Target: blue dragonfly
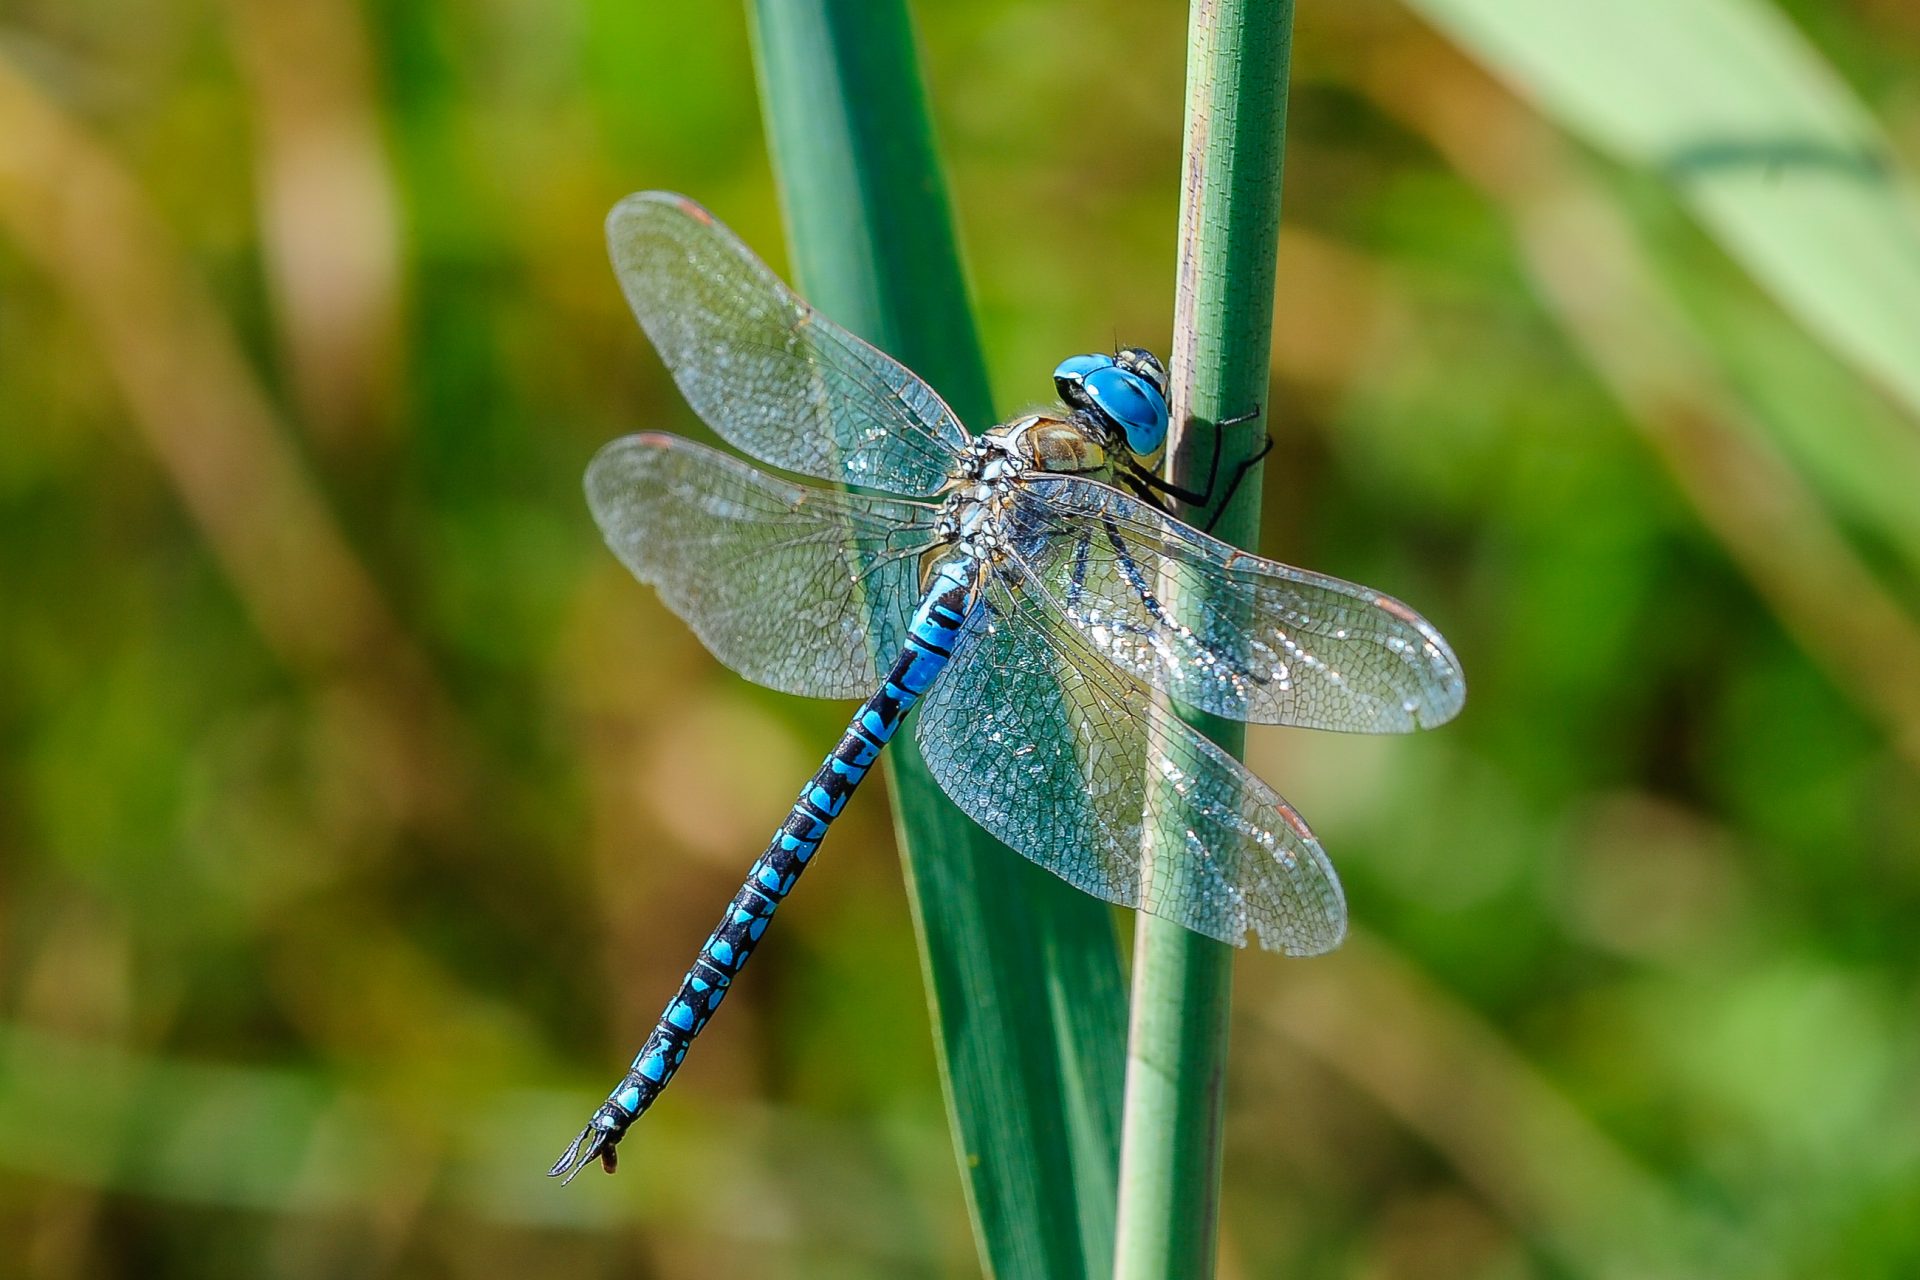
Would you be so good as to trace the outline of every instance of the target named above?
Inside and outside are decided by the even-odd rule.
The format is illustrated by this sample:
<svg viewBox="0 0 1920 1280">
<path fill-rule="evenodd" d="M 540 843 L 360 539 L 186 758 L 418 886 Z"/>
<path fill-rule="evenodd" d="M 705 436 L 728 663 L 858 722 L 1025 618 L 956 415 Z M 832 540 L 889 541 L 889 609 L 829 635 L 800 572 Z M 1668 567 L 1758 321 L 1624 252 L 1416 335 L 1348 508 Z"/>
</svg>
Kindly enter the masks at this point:
<svg viewBox="0 0 1920 1280">
<path fill-rule="evenodd" d="M 689 404 L 727 442 L 782 471 L 859 488 L 820 488 L 773 476 L 706 445 L 664 434 L 634 434 L 606 445 L 586 473 L 588 503 L 611 548 L 734 671 L 792 695 L 865 700 L 750 872 L 624 1077 L 549 1172 L 568 1179 L 597 1158 L 611 1173 L 618 1141 L 668 1084 L 851 795 L 917 703 L 917 737 L 931 772 L 954 803 L 1001 841 L 1089 894 L 1164 917 L 1212 938 L 1308 956 L 1334 948 L 1345 932 L 1344 895 L 1320 845 L 1293 807 L 1170 709 L 1173 702 L 1235 720 L 1371 733 L 1410 731 L 1452 718 L 1465 698 L 1458 662 L 1439 632 L 1406 605 L 1371 589 L 1255 557 L 1172 517 L 1169 499 L 1201 500 L 1154 475 L 1168 435 L 1165 369 L 1142 349 L 1068 358 L 1053 373 L 1061 404 L 971 436 L 934 390 L 903 366 L 815 312 L 700 205 L 658 191 L 627 197 L 608 216 L 611 255 L 628 301 Z"/>
</svg>

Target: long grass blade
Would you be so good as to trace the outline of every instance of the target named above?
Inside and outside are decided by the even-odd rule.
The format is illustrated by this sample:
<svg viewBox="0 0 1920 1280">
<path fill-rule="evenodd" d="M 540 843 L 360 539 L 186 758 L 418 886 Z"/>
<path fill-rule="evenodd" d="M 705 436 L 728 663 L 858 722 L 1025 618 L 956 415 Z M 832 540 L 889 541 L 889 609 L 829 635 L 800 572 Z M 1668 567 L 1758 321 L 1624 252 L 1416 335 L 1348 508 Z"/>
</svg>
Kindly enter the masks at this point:
<svg viewBox="0 0 1920 1280">
<path fill-rule="evenodd" d="M 891 747 L 890 784 L 922 953 L 954 1136 L 984 1269 L 998 1277 L 1103 1276 L 1110 1271 L 1125 1017 L 1117 943 L 1109 910 L 1010 852 L 954 810 L 929 776 L 908 733 Z M 822 310 L 900 358 L 935 385 L 975 430 L 994 421 L 908 20 L 899 1 L 761 0 L 752 6 L 763 104 L 801 288 Z"/>
<path fill-rule="evenodd" d="M 1662 175 L 1720 243 L 1812 333 L 1896 395 L 1911 413 L 1920 414 L 1920 361 L 1914 358 L 1920 326 L 1920 198 L 1869 115 L 1781 13 L 1759 0 L 1640 0 L 1409 0 L 1410 5 L 1565 126 L 1618 158 Z"/>
</svg>

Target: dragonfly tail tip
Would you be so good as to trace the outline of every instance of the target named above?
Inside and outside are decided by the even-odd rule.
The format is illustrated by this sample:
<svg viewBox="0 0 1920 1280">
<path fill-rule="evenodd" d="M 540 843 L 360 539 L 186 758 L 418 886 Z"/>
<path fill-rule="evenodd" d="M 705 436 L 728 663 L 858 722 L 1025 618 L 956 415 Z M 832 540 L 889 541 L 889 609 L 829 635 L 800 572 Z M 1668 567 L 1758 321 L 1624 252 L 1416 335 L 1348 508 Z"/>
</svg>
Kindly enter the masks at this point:
<svg viewBox="0 0 1920 1280">
<path fill-rule="evenodd" d="M 606 1171 L 612 1173 L 615 1167 L 614 1149 L 608 1142 L 608 1133 L 590 1124 L 582 1130 L 548 1172 L 548 1176 L 562 1179 L 563 1185 L 570 1184 L 574 1177 L 598 1157 Z"/>
</svg>

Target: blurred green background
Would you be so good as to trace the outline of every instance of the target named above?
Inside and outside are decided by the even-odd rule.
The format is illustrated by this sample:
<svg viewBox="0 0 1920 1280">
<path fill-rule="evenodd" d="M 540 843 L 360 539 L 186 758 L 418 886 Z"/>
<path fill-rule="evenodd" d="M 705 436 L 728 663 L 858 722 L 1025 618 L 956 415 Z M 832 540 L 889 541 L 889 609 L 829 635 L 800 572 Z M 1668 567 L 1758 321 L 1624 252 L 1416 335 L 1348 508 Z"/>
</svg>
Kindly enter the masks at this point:
<svg viewBox="0 0 1920 1280">
<path fill-rule="evenodd" d="M 0 29 L 0 1275 L 948 1275 L 977 1266 L 945 1128 L 917 962 L 882 794 L 863 794 L 687 1073 L 623 1148 L 622 1176 L 558 1188 L 539 1176 L 618 1073 L 845 711 L 754 689 L 722 668 L 599 544 L 578 481 L 599 443 L 640 426 L 700 433 L 623 307 L 599 238 L 605 210 L 635 188 L 688 191 L 779 265 L 782 240 L 739 8 L 594 0 L 358 5 L 337 0 L 11 0 Z M 1568 136 L 1398 3 L 1303 4 L 1297 32 L 1262 551 L 1401 595 L 1447 632 L 1472 688 L 1458 723 L 1406 741 L 1257 731 L 1250 759 L 1312 819 L 1346 880 L 1357 936 L 1325 961 L 1244 955 L 1235 969 L 1223 1276 L 1915 1275 L 1920 1257 L 1920 417 L 1811 338 L 1684 211 L 1658 173 L 1621 166 Z M 1165 349 L 1171 318 L 1185 21 L 1174 6 L 926 2 L 915 8 L 1001 407 L 1043 400 L 1058 357 L 1120 340 Z M 1797 0 L 1782 10 L 1879 122 L 1896 162 L 1920 161 L 1920 11 L 1899 0 Z"/>
</svg>

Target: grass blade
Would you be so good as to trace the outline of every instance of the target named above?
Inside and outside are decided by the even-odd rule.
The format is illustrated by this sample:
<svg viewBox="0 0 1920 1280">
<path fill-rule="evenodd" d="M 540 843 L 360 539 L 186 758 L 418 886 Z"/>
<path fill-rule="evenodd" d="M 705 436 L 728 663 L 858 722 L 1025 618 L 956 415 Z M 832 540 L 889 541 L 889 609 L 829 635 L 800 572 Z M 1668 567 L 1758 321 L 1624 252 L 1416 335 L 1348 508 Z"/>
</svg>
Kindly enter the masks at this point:
<svg viewBox="0 0 1920 1280">
<path fill-rule="evenodd" d="M 1211 453 L 1210 425 L 1187 437 L 1183 424 L 1197 420 L 1209 424 L 1262 406 L 1266 400 L 1292 17 L 1292 0 L 1199 0 L 1191 14 L 1179 270 L 1172 363 L 1174 480 L 1190 485 L 1199 478 L 1192 458 Z M 1115 1275 L 1130 1278 L 1206 1276 L 1214 1273 L 1232 949 L 1144 913 L 1137 924 Z M 1215 528 L 1221 538 L 1242 546 L 1258 537 L 1259 484 L 1250 479 Z M 1220 464 L 1223 475 L 1259 446 L 1260 431 L 1229 431 Z M 1226 748 L 1238 750 L 1240 726 L 1205 716 L 1194 723 Z"/>
<path fill-rule="evenodd" d="M 908 733 L 890 747 L 890 784 L 933 1011 L 939 1059 L 984 1270 L 999 1277 L 1105 1276 L 1110 1269 L 1124 1029 L 1124 990 L 1110 911 L 1002 847 L 952 808 L 928 774 Z M 994 420 L 906 12 L 899 0 L 870 3 L 759 0 L 752 8 L 765 114 L 801 289 L 827 313 L 897 356 L 935 385 L 975 430 Z"/>
<path fill-rule="evenodd" d="M 1620 159 L 1662 174 L 1721 244 L 1813 334 L 1894 393 L 1912 413 L 1920 414 L 1920 360 L 1914 360 L 1915 335 L 1920 333 L 1920 201 L 1867 112 L 1779 12 L 1755 0 L 1621 0 L 1600 6 L 1585 0 L 1408 0 L 1417 10 L 1566 127 Z"/>
</svg>

